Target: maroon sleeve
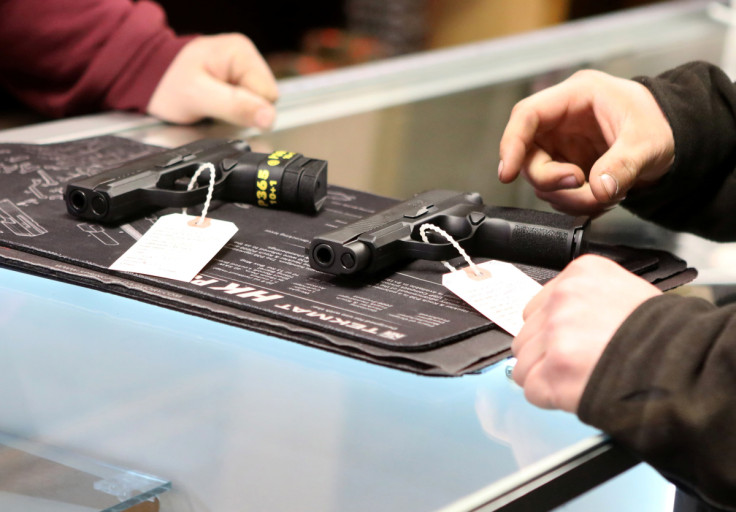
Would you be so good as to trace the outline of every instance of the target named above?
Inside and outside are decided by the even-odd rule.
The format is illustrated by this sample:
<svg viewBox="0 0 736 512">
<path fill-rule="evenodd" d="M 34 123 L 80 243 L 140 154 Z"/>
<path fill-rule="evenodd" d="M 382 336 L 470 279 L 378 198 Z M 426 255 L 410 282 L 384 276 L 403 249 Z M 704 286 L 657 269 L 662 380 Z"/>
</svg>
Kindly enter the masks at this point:
<svg viewBox="0 0 736 512">
<path fill-rule="evenodd" d="M 33 108 L 48 115 L 58 116 L 110 109 L 134 110 L 144 112 L 152 93 L 166 69 L 188 38 L 177 37 L 167 25 L 164 12 L 158 4 L 145 0 L 134 2 L 127 0 L 4 0 L 0 5 L 0 80 L 8 90 Z"/>
</svg>

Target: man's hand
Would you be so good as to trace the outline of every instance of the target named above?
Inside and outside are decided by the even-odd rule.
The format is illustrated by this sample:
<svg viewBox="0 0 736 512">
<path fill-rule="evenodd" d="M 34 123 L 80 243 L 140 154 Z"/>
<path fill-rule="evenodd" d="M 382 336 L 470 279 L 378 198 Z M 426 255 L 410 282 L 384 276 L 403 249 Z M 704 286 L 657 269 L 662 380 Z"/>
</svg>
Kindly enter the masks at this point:
<svg viewBox="0 0 736 512">
<path fill-rule="evenodd" d="M 525 395 L 530 402 L 542 408 L 554 408 L 576 413 L 585 387 L 603 351 L 621 324 L 640 304 L 661 293 L 656 287 L 629 272 L 610 260 L 598 256 L 584 255 L 573 261 L 529 302 L 524 311 L 525 324 L 512 344 L 512 350 L 518 361 L 513 371 L 513 380 L 524 388 Z"/>
<path fill-rule="evenodd" d="M 239 34 L 225 34 L 213 36 L 200 36 L 185 45 L 167 69 L 152 96 L 147 108 L 149 114 L 170 122 L 188 124 L 207 118 L 216 118 L 230 123 L 267 129 L 272 126 L 275 116 L 274 102 L 279 97 L 276 82 L 269 68 L 256 48 L 248 38 Z"/>
<path fill-rule="evenodd" d="M 668 122 L 651 93 L 641 84 L 595 71 L 581 71 L 559 84 L 522 100 L 514 107 L 500 144 L 499 180 L 508 184 L 522 172 L 536 190 L 537 196 L 549 202 L 556 209 L 572 214 L 598 214 L 622 200 L 631 187 L 655 182 L 669 170 L 674 160 L 674 137 Z"/>
</svg>

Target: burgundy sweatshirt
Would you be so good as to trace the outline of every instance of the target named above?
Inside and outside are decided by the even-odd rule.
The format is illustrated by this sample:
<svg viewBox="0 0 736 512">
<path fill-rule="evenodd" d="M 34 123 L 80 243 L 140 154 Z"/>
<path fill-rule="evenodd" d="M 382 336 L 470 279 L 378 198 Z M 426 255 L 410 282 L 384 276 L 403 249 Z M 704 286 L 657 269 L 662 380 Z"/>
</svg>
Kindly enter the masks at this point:
<svg viewBox="0 0 736 512">
<path fill-rule="evenodd" d="M 177 53 L 190 38 L 177 37 L 166 23 L 165 14 L 159 5 L 147 0 L 133 2 L 129 0 L 3 0 L 0 4 L 0 85 L 39 112 L 56 117 L 100 110 L 117 109 L 145 112 L 149 100 L 158 82 Z"/>
</svg>

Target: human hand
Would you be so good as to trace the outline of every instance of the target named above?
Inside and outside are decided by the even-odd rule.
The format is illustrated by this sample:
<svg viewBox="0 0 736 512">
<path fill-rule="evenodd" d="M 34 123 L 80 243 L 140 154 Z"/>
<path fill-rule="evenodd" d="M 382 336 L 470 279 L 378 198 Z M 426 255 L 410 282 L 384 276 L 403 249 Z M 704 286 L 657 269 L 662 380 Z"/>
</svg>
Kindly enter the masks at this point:
<svg viewBox="0 0 736 512">
<path fill-rule="evenodd" d="M 535 189 L 537 196 L 551 204 L 555 209 L 572 214 L 596 215 L 619 202 L 633 186 L 650 184 L 656 181 L 670 169 L 674 160 L 674 137 L 668 122 L 650 91 L 639 83 L 588 70 L 576 73 L 565 81 L 522 100 L 514 107 L 500 143 L 499 179 L 504 183 L 509 183 L 522 173 Z"/>
<path fill-rule="evenodd" d="M 278 97 L 277 85 L 272 73 L 256 48 L 248 38 L 239 34 L 222 34 L 214 36 L 200 36 L 186 44 L 171 63 L 154 91 L 147 108 L 148 113 L 167 121 L 184 124 L 192 123 L 208 117 L 219 119 L 230 123 L 267 129 L 272 126 L 275 116 L 274 103 Z"/>
<path fill-rule="evenodd" d="M 641 303 L 662 293 L 657 288 L 608 259 L 592 255 L 584 255 L 572 261 L 561 273 L 548 283 L 527 305 L 524 311 L 525 323 L 510 347 L 517 359 L 513 372 L 513 380 L 524 388 L 525 397 L 532 403 L 543 408 L 554 408 L 576 413 L 581 397 L 595 366 L 608 343 L 622 323 Z"/>
</svg>

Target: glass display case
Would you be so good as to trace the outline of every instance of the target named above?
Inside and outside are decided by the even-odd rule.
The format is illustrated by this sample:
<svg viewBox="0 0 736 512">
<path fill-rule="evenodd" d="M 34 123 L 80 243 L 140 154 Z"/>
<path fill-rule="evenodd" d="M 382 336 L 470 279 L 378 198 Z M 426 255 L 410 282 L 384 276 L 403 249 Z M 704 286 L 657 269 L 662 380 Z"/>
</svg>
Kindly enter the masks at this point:
<svg viewBox="0 0 736 512">
<path fill-rule="evenodd" d="M 533 408 L 506 374 L 506 362 L 460 378 L 429 378 L 376 366 L 275 338 L 97 291 L 0 269 L 0 352 L 0 405 L 4 411 L 0 429 L 73 448 L 105 461 L 167 477 L 173 489 L 161 497 L 162 510 L 403 510 L 514 510 L 514 506 L 554 507 L 636 464 L 612 448 L 607 438 L 569 414 Z M 625 77 L 654 74 L 692 59 L 711 60 L 731 69 L 732 32 L 709 14 L 709 2 L 669 2 L 497 40 L 423 53 L 282 82 L 278 121 L 272 133 L 259 133 L 219 123 L 177 126 L 118 112 L 0 131 L 0 141 L 51 142 L 109 133 L 171 148 L 204 137 L 247 137 L 256 151 L 285 148 L 330 161 L 330 183 L 402 199 L 431 188 L 479 191 L 487 203 L 546 209 L 522 180 L 506 186 L 497 182 L 498 143 L 512 106 L 520 99 L 585 67 Z M 697 285 L 730 282 L 732 247 L 668 232 L 617 210 L 593 222 L 593 237 L 669 249 L 702 271 Z M 672 488 L 650 468 L 640 465 L 564 506 L 560 510 L 671 510 Z"/>
</svg>

